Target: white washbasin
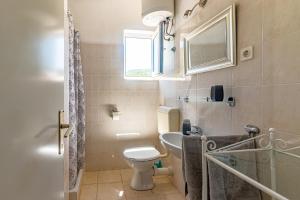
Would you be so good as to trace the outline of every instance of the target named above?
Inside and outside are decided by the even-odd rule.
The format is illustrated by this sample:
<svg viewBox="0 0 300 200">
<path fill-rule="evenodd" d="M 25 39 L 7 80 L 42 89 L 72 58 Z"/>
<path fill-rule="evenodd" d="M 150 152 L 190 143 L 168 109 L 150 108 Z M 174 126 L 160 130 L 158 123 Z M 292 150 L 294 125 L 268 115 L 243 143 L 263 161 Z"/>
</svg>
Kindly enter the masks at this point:
<svg viewBox="0 0 300 200">
<path fill-rule="evenodd" d="M 168 132 L 170 133 L 165 133 L 161 135 L 160 136 L 160 141 L 166 146 L 167 150 L 175 156 L 179 158 L 181 158 L 182 146 L 182 133 L 180 132 Z"/>
</svg>

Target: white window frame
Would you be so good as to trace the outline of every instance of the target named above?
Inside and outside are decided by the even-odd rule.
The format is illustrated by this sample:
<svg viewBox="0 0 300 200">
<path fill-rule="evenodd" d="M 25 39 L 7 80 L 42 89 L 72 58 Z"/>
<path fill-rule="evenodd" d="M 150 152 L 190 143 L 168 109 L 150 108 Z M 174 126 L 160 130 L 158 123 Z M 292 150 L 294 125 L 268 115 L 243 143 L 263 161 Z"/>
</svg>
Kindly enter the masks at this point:
<svg viewBox="0 0 300 200">
<path fill-rule="evenodd" d="M 153 31 L 152 42 L 152 76 L 157 79 L 158 78 L 163 75 L 163 48 L 162 50 L 163 42 L 164 42 L 161 34 L 162 34 L 161 30 L 162 31 L 161 27 L 163 25 L 159 25 L 159 26 L 154 33 Z M 154 51 L 155 53 L 155 39 L 158 38 L 159 45 L 158 50 L 159 48 L 159 52 L 157 56 L 156 54 L 158 62 L 158 66 L 155 66 L 156 63 L 155 62 L 154 55 L 155 57 Z M 157 67 L 159 68 L 156 68 Z"/>
<path fill-rule="evenodd" d="M 154 32 L 153 31 L 135 30 L 125 30 L 123 35 L 124 51 L 124 79 L 129 80 L 155 80 L 153 76 L 153 74 L 151 76 L 147 77 L 131 77 L 126 75 L 126 38 L 132 38 L 145 39 L 149 39 L 152 41 L 151 46 L 151 72 L 153 73 L 153 36 Z"/>
<path fill-rule="evenodd" d="M 183 76 L 177 75 L 179 76 L 169 77 L 164 75 L 163 70 L 163 66 L 159 66 L 161 67 L 159 71 L 160 72 L 155 72 L 154 69 L 154 39 L 157 34 L 160 34 L 158 29 L 155 30 L 157 31 L 134 30 L 124 30 L 123 36 L 124 54 L 123 76 L 125 80 L 137 80 L 150 81 L 165 80 L 184 81 L 189 79 L 189 77 L 184 75 Z M 151 48 L 152 49 L 151 54 L 151 69 L 152 75 L 148 77 L 134 77 L 126 76 L 126 38 L 129 38 L 127 37 L 132 38 L 151 39 L 152 43 Z M 160 60 L 162 55 L 158 55 Z"/>
</svg>

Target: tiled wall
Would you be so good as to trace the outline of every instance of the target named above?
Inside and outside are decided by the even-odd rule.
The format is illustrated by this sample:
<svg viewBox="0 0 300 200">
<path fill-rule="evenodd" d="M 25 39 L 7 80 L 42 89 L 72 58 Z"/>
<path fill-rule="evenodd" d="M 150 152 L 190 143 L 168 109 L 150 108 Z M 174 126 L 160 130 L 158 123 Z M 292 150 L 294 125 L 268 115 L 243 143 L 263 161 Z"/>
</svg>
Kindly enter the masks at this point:
<svg viewBox="0 0 300 200">
<path fill-rule="evenodd" d="M 205 8 L 197 9 L 196 14 L 187 20 L 183 18 L 183 12 L 197 2 L 196 0 L 175 0 L 178 6 L 176 11 L 177 35 L 190 32 L 201 24 L 217 14 L 235 1 L 237 8 L 237 49 L 238 55 L 236 67 L 193 75 L 190 81 L 160 81 L 161 102 L 167 105 L 180 106 L 182 113 L 182 118 L 190 118 L 193 124 L 201 126 L 207 134 L 215 134 L 219 135 L 244 133 L 243 126 L 249 123 L 254 124 L 265 130 L 271 127 L 290 132 L 300 134 L 300 107 L 299 103 L 300 93 L 300 59 L 298 55 L 300 46 L 300 24 L 299 17 L 300 1 L 292 0 L 285 1 L 273 0 L 209 0 Z M 209 87 L 216 84 L 222 84 L 227 88 L 225 93 L 230 94 L 237 98 L 237 105 L 233 109 L 222 103 L 207 103 L 201 98 L 209 95 Z M 239 50 L 250 45 L 254 46 L 254 59 L 244 62 L 239 61 Z M 191 95 L 191 102 L 187 104 L 176 100 L 176 96 L 183 96 L 187 94 Z M 180 56 L 177 52 L 177 66 L 180 62 Z M 176 42 L 179 50 L 179 36 Z"/>
<path fill-rule="evenodd" d="M 100 45 L 83 43 L 81 52 L 86 86 L 87 100 L 87 124 L 86 135 L 87 139 L 86 144 L 86 167 L 87 171 L 128 168 L 121 154 L 125 148 L 133 147 L 141 145 L 157 145 L 158 141 L 156 114 L 159 101 L 158 81 L 142 81 L 124 80 L 123 75 L 123 49 L 122 45 Z M 111 111 L 112 105 L 116 105 L 121 113 L 120 121 L 113 121 L 111 117 Z"/>
<path fill-rule="evenodd" d="M 181 110 L 181 119 L 190 118 L 192 123 L 201 127 L 206 134 L 217 135 L 240 134 L 244 133 L 243 126 L 247 124 L 255 124 L 266 132 L 270 126 L 286 132 L 300 135 L 300 58 L 299 54 L 300 50 L 300 0 L 289 0 L 285 1 L 275 0 L 209 0 L 205 8 L 197 9 L 196 14 L 187 20 L 182 17 L 185 10 L 190 8 L 198 0 L 176 0 L 176 12 L 177 36 L 191 31 L 201 24 L 214 16 L 234 2 L 237 7 L 237 49 L 238 55 L 236 67 L 193 75 L 190 81 L 159 81 L 161 103 L 170 106 L 178 106 Z M 216 84 L 221 84 L 225 86 L 227 95 L 232 94 L 237 100 L 236 107 L 231 108 L 221 103 L 207 103 L 201 98 L 209 96 L 209 87 Z M 239 61 L 239 50 L 250 45 L 254 45 L 254 59 L 244 62 Z M 174 183 L 182 189 L 184 183 L 180 183 L 181 171 L 177 170 L 174 177 Z M 191 103 L 184 103 L 176 100 L 177 96 L 184 96 L 190 94 Z M 182 63 L 180 51 L 177 51 L 176 58 L 177 68 Z M 180 37 L 177 37 L 176 42 L 177 49 L 180 49 Z"/>
<path fill-rule="evenodd" d="M 188 33 L 204 22 L 214 16 L 233 2 L 237 3 L 237 51 L 250 45 L 254 45 L 254 59 L 246 62 L 240 62 L 238 57 L 238 66 L 201 74 L 193 75 L 190 81 L 160 81 L 159 86 L 157 82 L 139 81 L 124 81 L 123 76 L 123 60 L 122 45 L 101 45 L 82 43 L 82 50 L 87 96 L 87 139 L 86 152 L 87 170 L 119 169 L 127 167 L 122 157 L 122 152 L 124 148 L 141 145 L 152 144 L 157 145 L 156 112 L 159 97 L 162 104 L 180 107 L 182 119 L 187 118 L 191 119 L 193 124 L 201 126 L 206 133 L 219 135 L 244 133 L 243 126 L 249 123 L 254 124 L 265 130 L 273 127 L 300 135 L 300 108 L 299 104 L 300 92 L 300 58 L 297 54 L 300 46 L 300 13 L 300 1 L 296 0 L 281 1 L 277 0 L 209 0 L 205 8 L 197 9 L 195 15 L 187 20 L 182 17 L 185 10 L 193 6 L 198 0 L 176 0 L 176 16 L 177 32 L 176 45 L 179 50 L 181 33 Z M 232 94 L 237 100 L 237 105 L 233 109 L 222 103 L 206 103 L 202 98 L 208 96 L 210 85 L 221 84 L 225 86 L 227 95 Z M 112 121 L 109 113 L 112 104 L 117 104 L 119 109 L 122 113 L 120 121 Z M 191 95 L 191 102 L 187 104 L 176 100 L 177 96 L 183 96 L 187 94 Z M 182 57 L 177 50 L 176 61 L 178 67 Z M 130 135 L 126 137 L 121 137 L 116 134 L 139 133 L 139 135 Z"/>
</svg>

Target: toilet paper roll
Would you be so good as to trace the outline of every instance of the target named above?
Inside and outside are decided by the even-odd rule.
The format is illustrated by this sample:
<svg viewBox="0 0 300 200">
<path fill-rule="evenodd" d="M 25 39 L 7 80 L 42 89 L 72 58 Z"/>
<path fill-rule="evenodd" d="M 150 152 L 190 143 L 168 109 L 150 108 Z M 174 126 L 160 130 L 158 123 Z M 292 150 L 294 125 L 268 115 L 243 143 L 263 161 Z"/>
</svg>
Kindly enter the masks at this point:
<svg viewBox="0 0 300 200">
<path fill-rule="evenodd" d="M 115 122 L 116 121 L 120 119 L 120 112 L 112 112 L 112 118 Z"/>
</svg>

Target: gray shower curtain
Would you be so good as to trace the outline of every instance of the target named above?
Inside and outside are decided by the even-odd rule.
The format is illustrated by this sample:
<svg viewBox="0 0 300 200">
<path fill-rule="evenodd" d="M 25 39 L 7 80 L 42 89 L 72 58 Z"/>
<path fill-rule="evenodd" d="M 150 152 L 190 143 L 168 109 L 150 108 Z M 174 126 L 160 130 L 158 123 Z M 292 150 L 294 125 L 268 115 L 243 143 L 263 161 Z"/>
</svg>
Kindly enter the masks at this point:
<svg viewBox="0 0 300 200">
<path fill-rule="evenodd" d="M 69 153 L 69 171 L 70 189 L 74 188 L 79 170 L 84 167 L 85 147 L 84 149 L 85 143 L 85 100 L 84 83 L 80 52 L 80 35 L 78 31 L 75 31 L 73 21 L 72 15 L 68 11 L 69 23 L 69 123 L 74 127 L 73 131 L 70 136 Z"/>
</svg>

